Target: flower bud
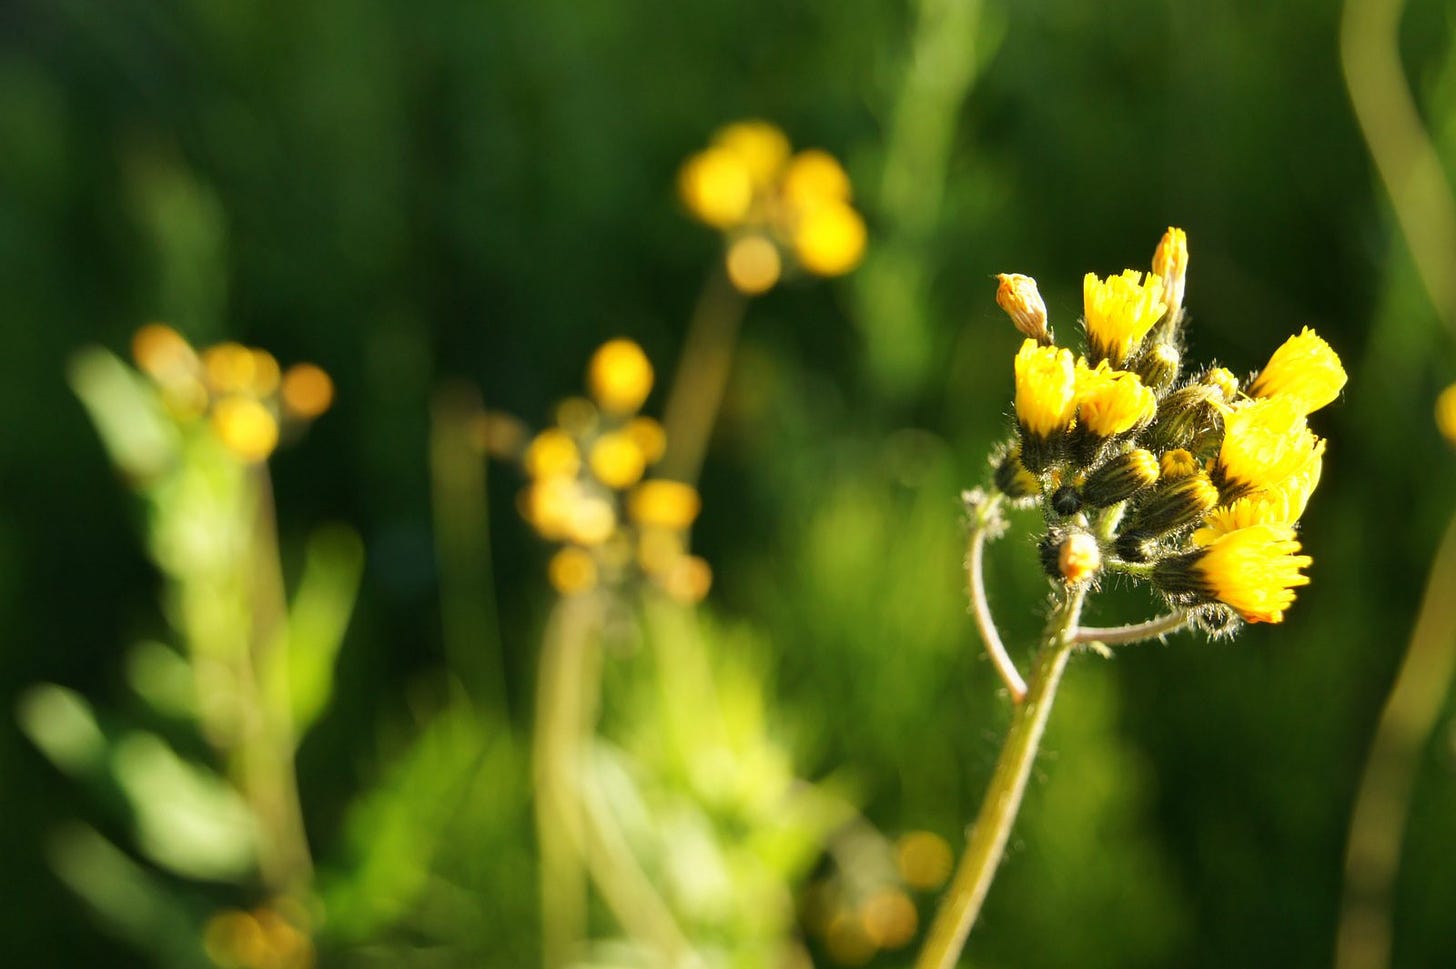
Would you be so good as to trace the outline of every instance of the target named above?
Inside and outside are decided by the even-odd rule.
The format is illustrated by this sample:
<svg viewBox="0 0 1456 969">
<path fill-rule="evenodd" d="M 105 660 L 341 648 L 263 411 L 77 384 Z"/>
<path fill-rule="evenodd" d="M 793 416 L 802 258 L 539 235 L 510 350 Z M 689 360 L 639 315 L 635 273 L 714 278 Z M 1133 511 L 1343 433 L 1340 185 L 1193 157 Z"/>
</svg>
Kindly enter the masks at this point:
<svg viewBox="0 0 1456 969">
<path fill-rule="evenodd" d="M 1088 476 L 1081 490 L 1082 500 L 1091 507 L 1105 507 L 1128 499 L 1157 481 L 1159 474 L 1159 461 L 1151 452 L 1141 448 L 1128 451 L 1112 458 Z"/>
<path fill-rule="evenodd" d="M 1157 342 L 1146 348 L 1137 361 L 1134 371 L 1146 386 L 1161 394 L 1173 386 L 1179 374 L 1181 359 L 1181 355 L 1175 346 L 1166 342 Z"/>
<path fill-rule="evenodd" d="M 1169 320 L 1175 323 L 1181 314 L 1183 304 L 1189 255 L 1184 229 L 1169 227 L 1156 248 L 1152 262 L 1152 270 L 1163 282 L 1163 296 Z"/>
<path fill-rule="evenodd" d="M 1047 310 L 1034 279 L 1022 274 L 1003 274 L 996 276 L 1000 282 L 996 295 L 997 303 L 1008 315 L 1018 330 L 1043 346 L 1048 346 L 1053 342 L 1047 323 Z"/>
<path fill-rule="evenodd" d="M 1159 535 L 1195 524 L 1219 502 L 1219 491 L 1206 475 L 1200 473 L 1165 484 L 1154 491 L 1139 504 L 1130 524 L 1130 530 L 1147 532 L 1152 535 Z"/>
<path fill-rule="evenodd" d="M 1101 555 L 1099 546 L 1096 540 L 1090 533 L 1078 530 L 1070 532 L 1062 542 L 1058 551 L 1058 566 L 1060 575 L 1070 583 L 1078 583 L 1088 581 L 1095 575 L 1101 564 Z"/>
<path fill-rule="evenodd" d="M 1216 403 L 1218 392 L 1206 386 L 1193 384 L 1171 392 L 1164 397 L 1158 408 L 1158 415 L 1148 434 L 1149 443 L 1156 450 L 1187 446 L 1200 432 L 1217 427 L 1220 417 Z"/>
<path fill-rule="evenodd" d="M 1036 496 L 1040 491 L 1040 482 L 1023 464 L 1020 457 L 1020 449 L 1012 447 L 997 465 L 994 474 L 994 482 L 997 489 L 1011 499 L 1022 499 Z"/>
<path fill-rule="evenodd" d="M 1195 473 L 1199 470 L 1199 464 L 1190 451 L 1180 448 L 1175 448 L 1164 453 L 1160 462 L 1161 477 L 1167 481 L 1175 480 L 1186 477 Z"/>
</svg>

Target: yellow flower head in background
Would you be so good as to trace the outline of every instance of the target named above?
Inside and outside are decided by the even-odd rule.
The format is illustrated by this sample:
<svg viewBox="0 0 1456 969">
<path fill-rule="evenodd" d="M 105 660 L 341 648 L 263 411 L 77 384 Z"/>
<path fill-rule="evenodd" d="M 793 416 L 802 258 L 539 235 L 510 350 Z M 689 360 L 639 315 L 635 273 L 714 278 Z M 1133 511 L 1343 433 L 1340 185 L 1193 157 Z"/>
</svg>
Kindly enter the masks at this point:
<svg viewBox="0 0 1456 969">
<path fill-rule="evenodd" d="M 588 382 L 593 396 L 605 411 L 620 414 L 631 414 L 639 409 L 652 389 L 654 377 L 653 369 L 645 354 L 635 342 L 625 339 L 614 339 L 602 345 L 593 356 L 589 365 Z"/>
<path fill-rule="evenodd" d="M 332 381 L 322 369 L 312 364 L 296 364 L 285 372 L 269 352 L 229 341 L 197 351 L 174 329 L 158 322 L 142 326 L 133 337 L 132 351 L 137 367 L 151 379 L 171 416 L 185 424 L 206 416 L 213 435 L 232 455 L 247 463 L 263 462 L 274 452 L 287 426 L 299 426 L 321 415 L 331 406 L 334 393 Z"/>
<path fill-rule="evenodd" d="M 705 561 L 688 553 L 688 531 L 702 508 L 696 488 L 682 482 L 648 477 L 649 469 L 666 453 L 666 435 L 660 422 L 637 413 L 652 388 L 653 369 L 645 354 L 634 341 L 618 338 L 601 345 L 587 367 L 587 383 L 596 404 L 581 397 L 569 397 L 555 409 L 556 423 L 535 434 L 524 447 L 492 450 L 493 455 L 517 461 L 530 479 L 517 496 L 517 510 L 544 540 L 561 544 L 546 566 L 549 583 L 561 596 L 581 595 L 596 589 L 616 589 L 635 577 L 649 581 L 671 598 L 688 604 L 704 598 L 711 584 L 712 571 Z M 504 421 L 496 414 L 491 423 Z"/>
<path fill-rule="evenodd" d="M 1347 376 L 1338 357 L 1330 346 L 1311 329 L 1306 327 L 1297 335 L 1291 337 L 1275 351 L 1264 368 L 1254 380 L 1249 389 L 1250 396 L 1262 398 L 1278 397 L 1293 402 L 1305 415 L 1317 410 L 1335 400 L 1347 381 Z"/>
<path fill-rule="evenodd" d="M 1437 399 L 1436 408 L 1436 421 L 1438 428 L 1451 444 L 1456 445 L 1456 383 L 1444 389 Z"/>
<path fill-rule="evenodd" d="M 1096 362 L 1106 360 L 1115 367 L 1120 365 L 1139 344 L 1165 312 L 1163 282 L 1159 276 L 1126 269 L 1121 275 L 1111 276 L 1104 280 L 1089 272 L 1084 278 L 1084 320 L 1091 358 Z"/>
<path fill-rule="evenodd" d="M 820 276 L 836 276 L 849 272 L 862 260 L 868 232 L 861 214 L 851 205 L 851 181 L 841 164 L 827 152 L 811 148 L 792 155 L 788 139 L 777 127 L 758 120 L 730 124 L 716 133 L 709 147 L 691 156 L 679 170 L 678 193 L 691 215 L 726 234 L 725 267 L 730 281 L 741 292 L 753 296 L 770 290 L 787 272 L 801 271 Z"/>
</svg>

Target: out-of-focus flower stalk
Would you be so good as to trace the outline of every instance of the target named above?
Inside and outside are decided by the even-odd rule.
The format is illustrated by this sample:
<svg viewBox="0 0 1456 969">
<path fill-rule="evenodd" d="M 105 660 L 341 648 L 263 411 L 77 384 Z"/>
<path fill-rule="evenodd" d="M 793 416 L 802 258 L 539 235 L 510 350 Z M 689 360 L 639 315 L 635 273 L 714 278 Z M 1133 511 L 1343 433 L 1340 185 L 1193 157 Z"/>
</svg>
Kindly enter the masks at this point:
<svg viewBox="0 0 1456 969">
<path fill-rule="evenodd" d="M 1438 548 L 1408 648 L 1380 716 L 1355 802 L 1346 852 L 1344 893 L 1334 961 L 1335 969 L 1383 969 L 1390 964 L 1393 890 L 1399 864 L 1413 783 L 1423 750 L 1435 728 L 1456 669 L 1456 602 L 1450 595 L 1456 584 L 1456 520 L 1454 516 Z"/>
</svg>

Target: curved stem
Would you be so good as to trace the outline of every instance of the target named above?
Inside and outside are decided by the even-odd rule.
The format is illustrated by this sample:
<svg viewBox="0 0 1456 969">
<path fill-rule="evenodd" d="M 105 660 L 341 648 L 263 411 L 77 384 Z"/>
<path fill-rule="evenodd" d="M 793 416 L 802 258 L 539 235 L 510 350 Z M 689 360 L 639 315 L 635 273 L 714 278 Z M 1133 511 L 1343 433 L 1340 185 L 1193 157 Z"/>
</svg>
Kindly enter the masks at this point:
<svg viewBox="0 0 1456 969">
<path fill-rule="evenodd" d="M 1456 584 L 1456 521 L 1453 517 L 1438 550 L 1406 653 L 1379 719 L 1353 810 L 1345 860 L 1345 881 L 1334 963 L 1337 969 L 1382 969 L 1390 963 L 1392 892 L 1399 864 L 1411 792 L 1421 753 L 1436 726 L 1456 668 L 1456 605 L 1449 593 Z"/>
<path fill-rule="evenodd" d="M 1085 596 L 1085 586 L 1072 586 L 1066 600 L 1050 624 L 1037 656 L 1026 701 L 1015 708 L 1009 731 L 955 877 L 942 902 L 915 965 L 917 969 L 948 969 L 956 963 L 998 868 L 1018 811 L 1063 671 L 1076 644 L 1072 638 Z"/>
<path fill-rule="evenodd" d="M 1113 627 L 1079 627 L 1072 633 L 1072 641 L 1079 644 L 1097 642 L 1107 645 L 1129 644 L 1163 636 L 1183 629 L 1188 621 L 1187 613 L 1180 610 L 1142 623 Z"/>
<path fill-rule="evenodd" d="M 966 562 L 968 594 L 975 623 L 993 667 L 1006 685 L 1014 703 L 1020 704 L 1027 696 L 1027 686 L 1004 647 L 991 614 L 985 592 L 983 570 L 983 551 L 987 536 L 998 520 L 999 494 L 985 499 L 973 507 Z"/>
</svg>

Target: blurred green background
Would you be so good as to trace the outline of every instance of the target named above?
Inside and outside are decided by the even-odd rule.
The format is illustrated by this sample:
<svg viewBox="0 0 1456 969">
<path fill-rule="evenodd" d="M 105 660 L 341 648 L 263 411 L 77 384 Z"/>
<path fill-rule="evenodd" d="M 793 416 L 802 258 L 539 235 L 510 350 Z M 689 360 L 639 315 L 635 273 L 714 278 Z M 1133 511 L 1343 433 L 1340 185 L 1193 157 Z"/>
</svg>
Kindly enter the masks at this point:
<svg viewBox="0 0 1456 969">
<path fill-rule="evenodd" d="M 272 0 L 12 0 L 0 5 L 0 301 L 6 372 L 0 384 L 0 710 L 36 681 L 59 682 L 124 716 L 123 645 L 160 627 L 157 575 L 136 536 L 137 512 L 65 381 L 66 360 L 88 343 L 122 352 L 139 323 L 163 318 L 202 344 L 230 337 L 324 365 L 338 383 L 337 407 L 273 463 L 286 562 L 310 525 L 339 520 L 362 533 L 368 562 L 331 709 L 298 753 L 305 817 L 318 855 L 343 852 L 342 818 L 415 722 L 413 689 L 445 664 L 432 533 L 428 449 L 430 395 L 448 377 L 476 384 L 487 404 L 541 424 L 605 338 L 630 335 L 668 375 L 695 299 L 722 243 L 684 215 L 673 192 L 676 167 L 725 121 L 758 116 L 844 160 L 871 231 L 867 263 L 844 280 L 784 285 L 750 305 L 730 391 L 706 467 L 696 549 L 715 566 L 710 613 L 752 633 L 771 724 L 803 777 L 843 772 L 870 821 L 890 835 L 926 827 L 958 844 L 993 762 L 1007 707 L 965 615 L 958 492 L 986 478 L 985 452 L 1006 434 L 1016 334 L 993 304 L 996 271 L 1036 275 L 1064 340 L 1074 336 L 1082 272 L 1144 267 L 1165 225 L 1189 231 L 1191 356 L 1248 372 L 1300 325 L 1313 325 L 1341 352 L 1352 377 L 1344 399 L 1313 421 L 1330 442 L 1323 485 L 1302 526 L 1314 578 L 1285 622 L 1212 646 L 1187 636 L 1074 663 L 1013 846 L 969 951 L 975 966 L 1323 966 L 1331 960 L 1350 804 L 1374 723 L 1404 648 L 1439 532 L 1456 505 L 1456 464 L 1431 419 L 1434 395 L 1456 377 L 1454 340 L 1419 282 L 1351 109 L 1339 62 L 1338 4 L 1006 2 L 711 2 Z M 18 966 L 150 964 L 94 924 L 46 863 L 46 838 L 67 819 L 96 817 L 96 802 L 39 756 L 6 714 L 0 733 L 3 962 Z M 1420 769 L 1396 900 L 1395 965 L 1436 966 L 1455 949 L 1456 740 L 1448 708 Z M 548 590 L 545 551 L 514 512 L 515 472 L 492 466 L 489 521 L 512 721 L 526 730 Z M 449 846 L 474 863 L 479 965 L 536 962 L 529 811 L 513 805 L 486 839 Z M 1406 75 L 1449 174 L 1456 174 L 1456 16 L 1443 0 L 1416 0 L 1400 31 Z M 992 600 L 1024 660 L 1046 591 L 1024 526 L 991 550 Z M 1136 621 L 1156 607 L 1141 593 L 1116 588 L 1094 604 L 1093 622 Z"/>
</svg>

